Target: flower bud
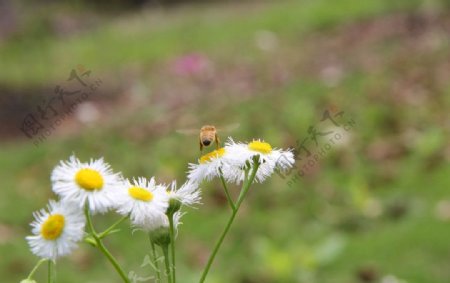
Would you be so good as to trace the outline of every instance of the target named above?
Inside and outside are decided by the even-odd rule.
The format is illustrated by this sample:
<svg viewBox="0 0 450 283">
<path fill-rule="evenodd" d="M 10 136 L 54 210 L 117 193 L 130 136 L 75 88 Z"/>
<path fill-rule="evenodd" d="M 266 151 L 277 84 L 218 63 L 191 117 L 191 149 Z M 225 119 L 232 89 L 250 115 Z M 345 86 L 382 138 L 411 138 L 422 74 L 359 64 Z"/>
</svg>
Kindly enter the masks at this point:
<svg viewBox="0 0 450 283">
<path fill-rule="evenodd" d="M 181 208 L 181 203 L 178 199 L 174 198 L 170 198 L 169 203 L 169 205 L 167 209 L 166 214 L 170 217 Z"/>
<path fill-rule="evenodd" d="M 160 227 L 150 232 L 150 237 L 153 242 L 158 245 L 162 247 L 170 244 L 170 233 L 168 228 L 166 227 Z"/>
</svg>

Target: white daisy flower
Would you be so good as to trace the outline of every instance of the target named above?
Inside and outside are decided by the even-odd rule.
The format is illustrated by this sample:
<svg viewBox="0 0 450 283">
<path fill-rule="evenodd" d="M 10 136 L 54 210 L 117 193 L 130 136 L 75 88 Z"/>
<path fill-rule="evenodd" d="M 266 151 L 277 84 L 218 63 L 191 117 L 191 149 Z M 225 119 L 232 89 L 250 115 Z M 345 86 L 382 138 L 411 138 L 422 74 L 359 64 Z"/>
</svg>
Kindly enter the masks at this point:
<svg viewBox="0 0 450 283">
<path fill-rule="evenodd" d="M 39 257 L 54 260 L 59 257 L 70 254 L 77 246 L 77 242 L 81 240 L 84 236 L 85 218 L 82 210 L 79 209 L 76 204 L 65 202 L 57 202 L 50 199 L 48 207 L 48 212 L 44 209 L 34 213 L 35 221 L 31 222 L 33 236 L 26 236 L 27 240 L 32 252 Z"/>
<path fill-rule="evenodd" d="M 169 189 L 166 190 L 170 203 L 170 199 L 174 199 L 178 201 L 183 205 L 190 206 L 192 206 L 196 204 L 199 204 L 201 199 L 200 193 L 200 189 L 198 188 L 198 184 L 190 181 L 185 182 L 181 187 L 177 189 L 177 185 L 176 181 L 173 181 Z"/>
<path fill-rule="evenodd" d="M 259 156 L 260 165 L 254 179 L 258 182 L 262 182 L 268 177 L 273 174 L 274 170 L 284 171 L 292 167 L 295 162 L 293 153 L 289 150 L 285 151 L 278 149 L 273 149 L 270 144 L 259 140 L 255 140 L 247 144 L 234 142 L 230 137 L 224 147 L 213 151 L 201 157 L 198 164 L 189 164 L 190 169 L 188 173 L 188 177 L 190 181 L 198 183 L 205 179 L 210 180 L 215 177 L 219 177 L 221 171 L 223 176 L 227 181 L 232 182 L 239 183 L 243 181 L 245 177 L 245 168 L 254 164 L 253 156 Z"/>
<path fill-rule="evenodd" d="M 133 180 L 133 182 L 126 180 L 124 183 L 123 188 L 116 193 L 117 198 L 117 213 L 124 215 L 130 215 L 130 219 L 133 224 L 150 225 L 155 221 L 159 221 L 160 215 L 166 212 L 168 205 L 168 196 L 166 192 L 166 187 L 161 185 L 157 185 L 153 177 L 149 181 L 145 178 L 142 177 L 137 180 Z"/>
<path fill-rule="evenodd" d="M 114 191 L 120 189 L 121 179 L 120 175 L 112 172 L 109 165 L 103 161 L 103 158 L 91 161 L 87 163 L 81 163 L 75 156 L 71 156 L 67 162 L 62 161 L 55 168 L 52 173 L 51 178 L 53 184 L 52 188 L 55 193 L 60 196 L 63 201 L 68 200 L 78 203 L 79 207 L 84 207 L 87 202 L 92 213 L 100 212 L 103 213 L 115 206 Z"/>
<path fill-rule="evenodd" d="M 198 183 L 202 182 L 204 180 L 210 181 L 212 179 L 219 176 L 220 173 L 219 168 L 223 172 L 229 166 L 224 157 L 226 154 L 226 149 L 222 147 L 204 155 L 199 158 L 198 164 L 194 164 L 190 163 L 189 166 L 188 178 L 191 182 Z"/>
<path fill-rule="evenodd" d="M 227 170 L 227 174 L 224 173 L 224 177 L 231 182 L 239 183 L 243 181 L 245 177 L 245 169 L 248 165 L 253 166 L 254 161 L 253 157 L 258 155 L 260 164 L 255 179 L 258 182 L 262 182 L 268 177 L 272 175 L 275 170 L 286 171 L 294 165 L 295 161 L 293 153 L 289 150 L 286 151 L 278 149 L 273 149 L 269 143 L 259 140 L 255 140 L 247 144 L 243 143 L 236 143 L 230 138 L 226 143 L 225 148 L 228 153 L 227 159 L 230 164 L 233 164 L 232 170 Z"/>
</svg>

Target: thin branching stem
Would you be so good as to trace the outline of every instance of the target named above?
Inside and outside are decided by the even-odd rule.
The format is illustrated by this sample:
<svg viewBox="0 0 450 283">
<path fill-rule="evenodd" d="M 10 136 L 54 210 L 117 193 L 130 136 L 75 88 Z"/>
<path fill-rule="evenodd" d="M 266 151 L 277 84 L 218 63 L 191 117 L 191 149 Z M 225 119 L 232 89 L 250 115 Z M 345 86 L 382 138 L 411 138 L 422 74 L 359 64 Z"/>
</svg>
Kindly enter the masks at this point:
<svg viewBox="0 0 450 283">
<path fill-rule="evenodd" d="M 40 260 L 39 260 L 29 274 L 27 278 L 28 279 L 32 279 L 34 275 L 34 274 L 37 270 L 41 264 L 48 260 L 49 261 L 51 260 L 49 259 L 44 258 Z"/>
<path fill-rule="evenodd" d="M 231 197 L 227 187 L 226 182 L 223 176 L 222 170 L 219 167 L 219 174 L 224 190 L 229 204 L 232 210 L 235 211 L 236 209 L 233 199 Z"/>
<path fill-rule="evenodd" d="M 52 260 L 48 260 L 48 283 L 54 283 L 54 268 L 53 264 L 54 265 Z"/>
<path fill-rule="evenodd" d="M 86 203 L 85 209 L 85 213 L 88 225 L 88 226 L 93 237 L 95 239 L 96 245 L 100 250 L 108 259 L 116 270 L 125 283 L 129 283 L 129 280 L 125 273 L 120 266 L 117 261 L 114 257 L 103 244 L 102 240 L 96 232 L 92 221 L 88 205 Z"/>
<path fill-rule="evenodd" d="M 171 271 L 169 258 L 168 245 L 163 245 L 162 248 L 164 256 L 165 265 L 166 269 L 166 274 L 169 283 L 173 283 L 173 280 L 171 275 Z"/>
<path fill-rule="evenodd" d="M 235 208 L 232 213 L 225 227 L 225 228 L 216 244 L 210 256 L 203 272 L 201 278 L 199 282 L 202 283 L 204 282 L 214 260 L 217 253 L 220 248 L 223 241 L 229 230 L 245 197 L 249 189 L 255 178 L 258 169 L 260 164 L 256 159 L 252 172 L 248 178 L 247 172 L 245 173 L 246 177 L 243 184 L 240 195 L 236 203 Z"/>
<path fill-rule="evenodd" d="M 150 235 L 149 233 L 149 238 L 151 246 L 152 254 L 152 258 L 155 270 L 156 270 L 157 282 L 157 283 L 161 283 L 161 273 L 159 269 L 158 259 L 156 251 L 155 244 Z"/>
<path fill-rule="evenodd" d="M 128 219 L 128 215 L 126 215 L 124 216 L 114 223 L 108 228 L 102 232 L 98 234 L 98 237 L 101 239 L 108 235 L 114 228 L 127 219 Z"/>
<path fill-rule="evenodd" d="M 173 215 L 175 214 L 171 213 L 168 218 L 169 218 L 170 239 L 171 252 L 172 266 L 171 264 L 172 276 L 173 283 L 176 283 L 176 269 L 175 250 L 175 231 Z"/>
</svg>

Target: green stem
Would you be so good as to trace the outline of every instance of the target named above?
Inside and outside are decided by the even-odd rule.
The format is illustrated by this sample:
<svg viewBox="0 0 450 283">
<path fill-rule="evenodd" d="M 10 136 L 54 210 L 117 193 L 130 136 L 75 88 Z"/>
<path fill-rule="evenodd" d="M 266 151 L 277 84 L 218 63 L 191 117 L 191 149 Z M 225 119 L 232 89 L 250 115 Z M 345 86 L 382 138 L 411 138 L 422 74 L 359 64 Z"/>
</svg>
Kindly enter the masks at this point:
<svg viewBox="0 0 450 283">
<path fill-rule="evenodd" d="M 163 245 L 162 248 L 164 256 L 165 265 L 166 269 L 166 274 L 168 278 L 168 282 L 171 283 L 173 283 L 171 274 L 170 269 L 169 255 L 168 250 L 168 245 Z"/>
<path fill-rule="evenodd" d="M 44 262 L 48 260 L 51 261 L 48 259 L 43 259 L 39 260 L 35 266 L 31 271 L 28 276 L 27 279 L 32 279 L 33 276 L 36 271 L 40 265 Z"/>
<path fill-rule="evenodd" d="M 54 268 L 53 264 L 54 265 L 52 260 L 48 260 L 48 283 L 53 283 L 55 279 L 54 274 Z"/>
<path fill-rule="evenodd" d="M 245 177 L 243 182 L 243 186 L 238 197 L 238 199 L 236 203 L 242 202 L 242 200 L 245 194 L 246 194 L 246 190 L 244 190 L 244 188 L 250 185 L 254 181 L 252 180 L 249 184 L 249 169 L 245 169 Z M 255 174 L 256 176 L 256 171 Z"/>
<path fill-rule="evenodd" d="M 95 239 L 97 239 L 97 235 L 94 228 L 91 217 L 89 210 L 89 208 L 87 204 L 85 206 L 85 214 L 88 226 L 91 232 L 91 233 Z"/>
<path fill-rule="evenodd" d="M 202 276 L 199 282 L 201 283 L 204 282 L 211 266 L 220 247 L 233 222 L 235 217 L 237 213 L 237 209 L 233 211 L 231 216 L 225 228 L 215 246 L 212 253 L 209 258 L 206 266 L 202 274 Z"/>
<path fill-rule="evenodd" d="M 108 235 L 110 231 L 111 231 L 117 226 L 129 217 L 128 216 L 127 214 L 126 216 L 124 216 L 114 223 L 108 228 L 102 232 L 98 234 L 98 237 L 101 239 Z"/>
<path fill-rule="evenodd" d="M 156 271 L 157 279 L 157 283 L 161 283 L 161 274 L 159 268 L 158 260 L 156 252 L 155 245 L 149 234 L 149 239 L 151 244 L 152 254 L 154 267 Z"/>
<path fill-rule="evenodd" d="M 176 269 L 175 250 L 175 239 L 173 215 L 173 213 L 171 213 L 168 218 L 169 218 L 170 239 L 171 250 L 172 266 L 171 265 L 173 283 L 177 282 L 176 281 Z"/>
<path fill-rule="evenodd" d="M 230 228 L 244 199 L 256 175 L 256 173 L 259 167 L 259 162 L 255 162 L 255 165 L 251 173 L 250 177 L 245 178 L 243 186 L 239 197 L 236 203 L 235 208 L 232 213 L 227 223 L 225 228 L 215 246 L 212 253 L 209 258 L 206 266 L 202 274 L 201 278 L 199 282 L 202 283 L 204 282 L 214 260 L 217 253 L 220 248 L 222 243 Z"/>
<path fill-rule="evenodd" d="M 121 277 L 125 283 L 129 283 L 129 280 L 125 273 L 121 268 L 117 261 L 107 249 L 104 245 L 101 239 L 97 233 L 96 232 L 94 228 L 89 210 L 88 206 L 86 203 L 85 209 L 85 213 L 89 229 L 96 242 L 97 246 L 108 259 Z"/>
<path fill-rule="evenodd" d="M 129 279 L 121 268 L 117 261 L 107 249 L 104 245 L 102 241 L 99 238 L 97 242 L 98 246 L 98 247 L 109 260 L 119 274 L 122 278 L 124 282 L 129 283 Z"/>
<path fill-rule="evenodd" d="M 222 184 L 224 188 L 225 193 L 229 204 L 232 210 L 235 211 L 236 209 L 235 205 L 229 193 L 225 180 L 223 176 L 222 170 L 219 167 L 219 174 Z"/>
</svg>

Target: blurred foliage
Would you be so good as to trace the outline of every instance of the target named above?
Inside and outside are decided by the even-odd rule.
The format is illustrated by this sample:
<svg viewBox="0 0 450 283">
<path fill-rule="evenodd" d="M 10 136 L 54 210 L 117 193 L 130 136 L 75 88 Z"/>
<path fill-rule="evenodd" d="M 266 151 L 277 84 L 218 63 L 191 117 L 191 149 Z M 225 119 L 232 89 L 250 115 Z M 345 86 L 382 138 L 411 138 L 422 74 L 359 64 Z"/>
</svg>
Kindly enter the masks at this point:
<svg viewBox="0 0 450 283">
<path fill-rule="evenodd" d="M 43 208 L 51 194 L 49 176 L 53 167 L 74 152 L 82 159 L 102 156 L 127 177 L 155 175 L 160 182 L 184 181 L 188 162 L 195 162 L 199 155 L 196 137 L 176 135 L 176 129 L 195 127 L 208 123 L 219 125 L 240 122 L 240 128 L 229 134 L 237 140 L 263 138 L 277 147 L 293 147 L 308 135 L 308 127 L 319 125 L 324 110 L 342 111 L 356 123 L 334 147 L 301 178 L 293 179 L 304 163 L 300 160 L 290 176 L 275 175 L 266 183 L 254 186 L 210 274 L 209 282 L 301 282 L 308 283 L 409 282 L 446 283 L 450 277 L 450 249 L 448 243 L 450 212 L 448 189 L 450 185 L 448 110 L 450 106 L 449 59 L 450 51 L 450 12 L 445 9 L 446 1 L 413 1 L 347 0 L 338 2 L 304 0 L 237 4 L 187 5 L 168 9 L 159 7 L 125 12 L 102 13 L 84 6 L 84 2 L 74 5 L 63 2 L 34 2 L 17 10 L 20 26 L 0 43 L 1 125 L 6 128 L 0 149 L 0 176 L 3 186 L 0 202 L 0 254 L 0 278 L 6 282 L 17 282 L 25 276 L 37 260 L 28 249 L 24 238 L 28 233 L 33 211 Z M 178 274 L 181 282 L 195 282 L 229 212 L 219 182 L 203 183 L 204 204 L 184 217 L 179 236 Z M 103 85 L 37 147 L 17 129 L 26 113 L 33 111 L 40 101 L 53 95 L 54 86 L 65 83 L 71 69 L 81 64 L 93 71 L 91 76 L 102 78 Z M 58 282 L 119 282 L 108 263 L 86 244 L 72 255 L 58 262 Z M 145 235 L 125 229 L 106 241 L 127 269 L 147 277 L 150 271 L 140 267 L 149 244 Z M 113 213 L 95 218 L 97 226 L 106 227 L 117 218 Z M 38 282 L 44 281 L 46 271 L 40 270 L 37 275 Z"/>
</svg>

